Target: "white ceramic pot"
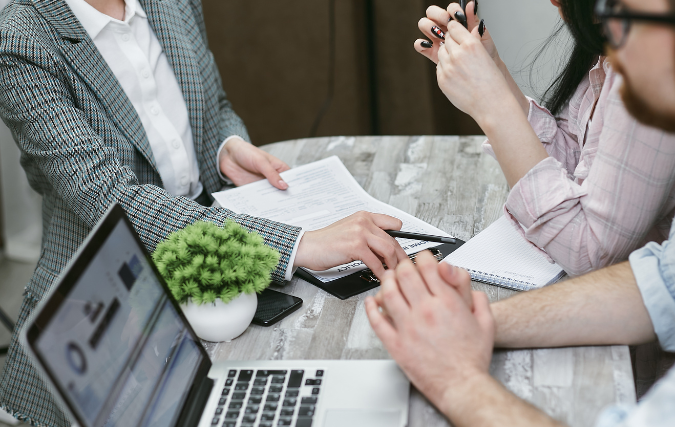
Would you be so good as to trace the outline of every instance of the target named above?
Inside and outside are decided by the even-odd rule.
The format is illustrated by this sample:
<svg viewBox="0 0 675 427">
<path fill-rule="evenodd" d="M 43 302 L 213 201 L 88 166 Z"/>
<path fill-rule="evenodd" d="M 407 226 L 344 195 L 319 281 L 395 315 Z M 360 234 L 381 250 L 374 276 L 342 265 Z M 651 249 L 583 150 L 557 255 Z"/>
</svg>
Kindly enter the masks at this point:
<svg viewBox="0 0 675 427">
<path fill-rule="evenodd" d="M 256 293 L 250 294 L 243 293 L 225 305 L 219 298 L 214 303 L 198 305 L 190 301 L 186 304 L 181 304 L 181 307 L 187 319 L 199 338 L 209 341 L 216 342 L 229 341 L 241 335 L 247 328 L 250 324 L 255 314 L 257 307 L 257 297 Z"/>
</svg>

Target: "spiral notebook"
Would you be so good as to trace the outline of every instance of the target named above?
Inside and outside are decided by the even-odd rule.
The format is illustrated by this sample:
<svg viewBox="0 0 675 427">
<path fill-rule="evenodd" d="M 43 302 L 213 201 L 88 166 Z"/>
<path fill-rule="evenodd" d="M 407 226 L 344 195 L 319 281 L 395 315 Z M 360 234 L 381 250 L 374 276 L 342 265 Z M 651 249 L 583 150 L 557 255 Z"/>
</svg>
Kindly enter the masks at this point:
<svg viewBox="0 0 675 427">
<path fill-rule="evenodd" d="M 502 217 L 471 239 L 461 247 L 446 257 L 444 261 L 456 266 L 464 268 L 471 274 L 472 280 L 520 291 L 525 291 L 539 288 L 557 282 L 566 274 L 559 265 L 549 262 L 544 255 L 537 250 L 518 233 L 506 218 Z"/>
</svg>

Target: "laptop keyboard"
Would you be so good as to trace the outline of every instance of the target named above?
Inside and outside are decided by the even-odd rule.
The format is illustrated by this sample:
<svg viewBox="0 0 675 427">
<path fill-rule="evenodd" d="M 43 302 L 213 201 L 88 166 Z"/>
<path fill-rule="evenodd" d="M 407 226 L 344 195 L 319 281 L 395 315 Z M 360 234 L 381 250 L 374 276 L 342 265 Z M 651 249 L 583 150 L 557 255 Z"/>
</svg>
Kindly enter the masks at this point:
<svg viewBox="0 0 675 427">
<path fill-rule="evenodd" d="M 271 427 L 282 426 L 311 427 L 315 410 L 321 391 L 325 369 L 299 370 L 265 370 L 233 369 L 228 371 L 228 376 L 216 409 L 211 425 L 221 427 Z"/>
</svg>

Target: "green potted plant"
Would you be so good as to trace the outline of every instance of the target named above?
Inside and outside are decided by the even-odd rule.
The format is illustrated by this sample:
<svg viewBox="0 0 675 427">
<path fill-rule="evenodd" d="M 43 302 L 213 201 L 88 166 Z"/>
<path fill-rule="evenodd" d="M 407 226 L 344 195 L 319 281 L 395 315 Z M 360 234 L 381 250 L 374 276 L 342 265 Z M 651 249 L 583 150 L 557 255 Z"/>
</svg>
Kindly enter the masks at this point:
<svg viewBox="0 0 675 427">
<path fill-rule="evenodd" d="M 157 246 L 152 256 L 159 271 L 166 281 L 173 296 L 180 305 L 186 317 L 199 337 L 208 341 L 228 341 L 242 334 L 251 322 L 257 307 L 257 294 L 269 286 L 271 273 L 279 262 L 279 255 L 277 251 L 265 245 L 261 236 L 254 232 L 250 233 L 239 225 L 229 220 L 222 227 L 210 222 L 197 222 L 173 233 Z"/>
</svg>

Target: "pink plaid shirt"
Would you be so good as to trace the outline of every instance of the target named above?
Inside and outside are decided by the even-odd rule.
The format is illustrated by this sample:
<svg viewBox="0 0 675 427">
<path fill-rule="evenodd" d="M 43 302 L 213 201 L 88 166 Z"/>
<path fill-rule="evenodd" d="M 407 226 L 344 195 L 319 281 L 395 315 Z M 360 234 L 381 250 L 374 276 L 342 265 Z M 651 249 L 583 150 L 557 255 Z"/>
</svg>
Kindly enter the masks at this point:
<svg viewBox="0 0 675 427">
<path fill-rule="evenodd" d="M 661 242 L 667 238 L 675 211 L 675 135 L 642 125 L 629 115 L 620 99 L 621 76 L 612 71 L 606 59 L 602 57 L 581 84 L 560 116 L 556 117 L 530 99 L 529 121 L 550 156 L 536 165 L 512 188 L 505 205 L 505 214 L 524 237 L 543 250 L 570 275 L 579 275 L 627 259 L 629 254 L 649 241 Z M 487 140 L 483 148 L 494 155 Z M 589 119 L 597 100 L 593 119 Z"/>
</svg>

